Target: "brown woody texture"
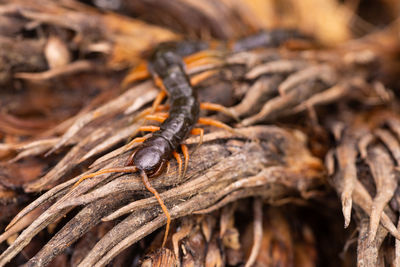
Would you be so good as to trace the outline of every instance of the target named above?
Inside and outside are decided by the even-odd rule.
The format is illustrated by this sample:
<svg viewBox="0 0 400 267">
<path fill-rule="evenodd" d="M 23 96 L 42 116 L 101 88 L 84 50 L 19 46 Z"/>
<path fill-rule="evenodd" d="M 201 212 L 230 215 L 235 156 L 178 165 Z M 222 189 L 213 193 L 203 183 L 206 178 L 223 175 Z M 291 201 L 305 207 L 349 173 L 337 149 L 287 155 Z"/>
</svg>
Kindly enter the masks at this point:
<svg viewBox="0 0 400 267">
<path fill-rule="evenodd" d="M 396 266 L 400 264 L 400 233 L 399 224 L 400 190 L 398 184 L 400 160 L 399 73 L 399 2 L 394 0 L 368 1 L 305 0 L 207 1 L 176 0 L 172 1 L 82 1 L 18 0 L 1 2 L 0 10 L 0 266 L 106 266 L 327 266 Z M 208 74 L 196 87 L 201 100 L 224 105 L 241 120 L 236 121 L 222 114 L 203 113 L 233 126 L 235 133 L 207 126 L 202 146 L 196 149 L 199 137 L 192 136 L 185 141 L 191 152 L 187 175 L 179 179 L 176 162 L 172 159 L 169 172 L 151 180 L 152 185 L 159 191 L 174 220 L 166 248 L 160 248 L 166 219 L 156 200 L 145 188 L 137 174 L 105 174 L 85 181 L 73 189 L 74 183 L 83 175 L 107 168 L 123 166 L 132 151 L 127 142 L 140 134 L 137 129 L 144 124 L 143 115 L 159 91 L 150 78 L 127 84 L 124 80 L 137 74 L 136 67 L 158 43 L 188 39 L 212 42 L 230 42 L 259 31 L 277 28 L 295 28 L 313 39 L 288 41 L 278 47 L 263 48 L 237 53 L 222 50 L 211 52 L 209 58 L 187 69 L 191 79 Z"/>
</svg>

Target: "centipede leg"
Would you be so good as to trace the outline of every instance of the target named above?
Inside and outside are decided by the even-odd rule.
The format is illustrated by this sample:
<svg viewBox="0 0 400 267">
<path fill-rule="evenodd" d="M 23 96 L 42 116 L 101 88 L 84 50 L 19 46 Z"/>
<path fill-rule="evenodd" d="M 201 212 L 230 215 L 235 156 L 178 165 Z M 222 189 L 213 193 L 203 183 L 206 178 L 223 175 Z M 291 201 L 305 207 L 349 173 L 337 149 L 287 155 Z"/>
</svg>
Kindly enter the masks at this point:
<svg viewBox="0 0 400 267">
<path fill-rule="evenodd" d="M 199 143 L 197 145 L 194 150 L 194 151 L 198 149 L 199 146 L 203 143 L 204 129 L 200 128 L 193 128 L 190 133 L 194 135 L 199 135 L 200 137 Z"/>
<path fill-rule="evenodd" d="M 184 165 L 184 169 L 182 178 L 184 178 L 186 174 L 187 169 L 189 161 L 189 154 L 188 147 L 186 145 L 182 144 L 181 145 L 181 149 L 184 156 L 185 161 Z"/>
<path fill-rule="evenodd" d="M 145 141 L 148 138 L 146 137 L 138 137 L 129 142 L 126 146 L 126 150 L 130 149 L 133 145 L 137 143 L 141 143 Z"/>
<path fill-rule="evenodd" d="M 121 172 L 128 173 L 132 172 L 132 173 L 137 171 L 137 167 L 135 166 L 129 166 L 127 167 L 117 168 L 113 168 L 101 170 L 97 172 L 85 175 L 78 180 L 72 187 L 72 189 L 76 187 L 82 182 L 87 179 L 92 178 L 99 175 L 109 173 L 116 173 Z"/>
<path fill-rule="evenodd" d="M 209 118 L 199 118 L 198 121 L 199 124 L 214 126 L 220 128 L 224 129 L 232 133 L 236 133 L 234 129 L 227 125 L 219 121 Z"/>
<path fill-rule="evenodd" d="M 148 108 L 147 108 L 142 111 L 136 116 L 134 117 L 134 121 L 136 121 L 145 117 L 155 112 L 168 110 L 169 109 L 169 105 L 160 105 L 153 111 L 152 107 Z"/>
<path fill-rule="evenodd" d="M 196 74 L 190 77 L 190 82 L 193 86 L 197 85 L 204 80 L 210 77 L 218 72 L 217 70 L 207 70 L 209 71 L 205 71 L 198 74 Z"/>
<path fill-rule="evenodd" d="M 219 51 L 215 50 L 204 50 L 202 51 L 201 51 L 186 57 L 183 60 L 189 69 L 193 67 L 195 67 L 206 64 L 215 63 L 219 63 L 222 61 L 218 58 L 223 54 Z"/>
<path fill-rule="evenodd" d="M 178 174 L 180 179 L 182 176 L 181 177 L 182 173 L 182 164 L 183 164 L 182 160 L 179 155 L 176 151 L 173 151 L 173 155 L 176 160 L 178 164 Z"/>
<path fill-rule="evenodd" d="M 161 103 L 163 100 L 167 95 L 166 91 L 164 90 L 166 89 L 162 89 L 155 99 L 152 105 L 151 113 L 152 112 L 154 112 Z"/>
<path fill-rule="evenodd" d="M 201 103 L 200 104 L 200 109 L 214 111 L 220 112 L 227 115 L 231 117 L 237 121 L 240 121 L 237 115 L 234 111 L 219 104 L 207 102 L 203 102 Z"/>
<path fill-rule="evenodd" d="M 158 113 L 154 114 L 150 114 L 145 116 L 146 121 L 147 120 L 150 120 L 157 121 L 161 123 L 164 122 L 165 119 L 169 117 L 168 113 Z"/>
<path fill-rule="evenodd" d="M 148 70 L 147 62 L 142 62 L 132 70 L 129 73 L 125 78 L 122 83 L 123 88 L 124 87 L 131 83 L 151 77 L 150 76 L 150 74 Z"/>
<path fill-rule="evenodd" d="M 159 130 L 161 128 L 157 126 L 147 125 L 149 126 L 143 126 L 139 127 L 138 131 L 154 132 Z"/>
<path fill-rule="evenodd" d="M 154 189 L 150 183 L 146 174 L 144 171 L 141 171 L 140 174 L 142 178 L 142 181 L 148 191 L 149 191 L 154 195 L 157 200 L 163 211 L 166 216 L 167 220 L 165 232 L 162 244 L 162 247 L 164 247 L 166 243 L 169 231 L 171 221 L 171 217 L 169 212 L 163 201 L 160 196 L 158 192 Z"/>
</svg>

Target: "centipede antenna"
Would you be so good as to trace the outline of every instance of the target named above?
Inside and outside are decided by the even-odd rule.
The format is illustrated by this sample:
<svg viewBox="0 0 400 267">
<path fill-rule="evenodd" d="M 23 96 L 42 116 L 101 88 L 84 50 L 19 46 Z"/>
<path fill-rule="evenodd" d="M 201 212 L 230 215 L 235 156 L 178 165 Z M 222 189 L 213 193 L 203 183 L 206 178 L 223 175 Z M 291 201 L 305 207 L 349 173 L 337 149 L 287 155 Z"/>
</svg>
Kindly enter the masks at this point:
<svg viewBox="0 0 400 267">
<path fill-rule="evenodd" d="M 137 171 L 138 170 L 136 166 L 126 166 L 128 167 L 116 168 L 105 169 L 89 174 L 85 175 L 78 180 L 72 187 L 72 189 L 73 189 L 78 186 L 81 182 L 87 179 L 92 178 L 99 175 L 109 173 L 117 173 L 122 172 L 127 173 L 132 172 L 132 173 Z"/>
<path fill-rule="evenodd" d="M 162 244 L 162 247 L 164 247 L 166 243 L 169 231 L 171 221 L 171 217 L 169 212 L 163 201 L 160 196 L 156 189 L 154 189 L 150 183 L 146 174 L 144 171 L 140 171 L 140 173 L 143 183 L 148 191 L 152 193 L 154 195 L 162 209 L 167 219 L 165 232 Z"/>
</svg>

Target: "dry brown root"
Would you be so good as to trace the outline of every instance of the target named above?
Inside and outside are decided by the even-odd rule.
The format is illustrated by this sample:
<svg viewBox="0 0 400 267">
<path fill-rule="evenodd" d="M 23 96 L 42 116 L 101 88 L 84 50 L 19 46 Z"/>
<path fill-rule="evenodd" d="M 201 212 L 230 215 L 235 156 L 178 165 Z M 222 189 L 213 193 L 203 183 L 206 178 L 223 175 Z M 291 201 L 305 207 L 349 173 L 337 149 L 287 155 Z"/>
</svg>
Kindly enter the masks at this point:
<svg viewBox="0 0 400 267">
<path fill-rule="evenodd" d="M 261 196 L 265 198 L 276 199 L 287 195 L 293 190 L 303 193 L 322 183 L 322 166 L 320 161 L 310 155 L 303 145 L 304 137 L 298 132 L 292 132 L 274 127 L 255 127 L 246 129 L 241 129 L 241 133 L 259 139 L 261 143 L 247 141 L 241 136 L 228 135 L 226 144 L 205 143 L 195 152 L 204 155 L 189 165 L 187 181 L 180 181 L 177 186 L 176 172 L 152 181 L 153 186 L 161 192 L 161 196 L 169 207 L 173 219 L 188 215 L 197 210 L 203 210 L 219 203 L 229 203 L 241 198 L 252 196 Z M 79 177 L 71 180 L 51 190 L 28 208 L 12 224 L 16 223 L 38 205 L 57 195 L 56 202 L 26 228 L 10 247 L 0 257 L 0 267 L 12 259 L 39 231 L 65 214 L 78 205 L 88 205 L 81 211 L 83 215 L 88 208 L 93 217 L 88 221 L 89 225 L 82 224 L 72 232 L 68 230 L 68 224 L 33 258 L 31 262 L 48 262 L 57 254 L 47 254 L 47 248 L 60 247 L 60 253 L 65 247 L 65 238 L 75 240 L 92 226 L 100 222 L 99 218 L 118 210 L 115 205 L 120 205 L 122 201 L 112 202 L 116 195 L 126 200 L 132 200 L 132 192 L 146 192 L 139 178 L 134 175 L 106 174 L 83 182 L 69 193 L 68 190 Z M 114 218 L 127 212 L 131 214 L 107 233 L 92 249 L 79 266 L 103 266 L 125 249 L 152 232 L 163 226 L 165 222 L 154 196 L 136 201 L 129 205 L 130 208 L 123 213 L 118 212 Z M 104 166 L 117 166 L 130 155 L 127 151 Z M 283 156 L 273 156 L 274 151 L 285 151 Z M 254 173 L 242 173 L 243 165 Z M 108 208 L 104 210 L 104 205 L 95 205 L 102 200 Z M 166 191 L 162 189 L 173 184 L 176 186 Z M 120 177 L 108 183 L 103 184 L 112 177 Z M 261 144 L 272 149 L 266 151 L 260 146 Z M 68 235 L 62 239 L 64 230 Z M 72 220 L 79 221 L 80 215 Z M 206 135 L 204 140 L 211 140 Z M 302 161 L 297 160 L 300 154 Z M 284 160 L 282 164 L 278 158 Z M 96 212 L 99 208 L 103 212 Z M 301 179 L 301 183 L 296 182 Z"/>
<path fill-rule="evenodd" d="M 68 120 L 38 136 L 44 139 L 0 144 L 0 158 L 10 160 L 2 168 L 10 170 L 33 158 L 43 160 L 29 180 L 18 185 L 27 192 L 45 192 L 18 214 L 0 237 L 0 241 L 16 239 L 0 257 L 0 265 L 4 265 L 27 247 L 30 241 L 51 225 L 64 225 L 40 250 L 28 260 L 27 267 L 48 264 L 74 241 L 80 246 L 93 229 L 107 229 L 86 245 L 85 253 L 73 255 L 72 265 L 104 266 L 113 260 L 124 259 L 124 251 L 164 226 L 165 219 L 155 198 L 147 193 L 136 175 L 107 174 L 84 182 L 71 191 L 73 184 L 86 173 L 74 177 L 90 164 L 90 173 L 106 168 L 122 166 L 133 147 L 123 144 L 136 134 L 142 123 L 143 108 L 152 101 L 158 92 L 149 80 L 121 91 L 119 83 L 109 83 L 119 96 L 74 111 Z M 304 205 L 304 199 L 316 194 L 313 190 L 325 182 L 326 174 L 319 159 L 305 147 L 309 144 L 302 132 L 262 126 L 238 129 L 233 132 L 212 132 L 204 136 L 204 145 L 192 155 L 187 176 L 178 177 L 174 164 L 169 173 L 151 181 L 166 202 L 177 225 L 169 248 L 152 254 L 153 264 L 171 263 L 177 260 L 185 266 L 216 265 L 236 265 L 254 262 L 255 258 L 269 265 L 273 264 L 306 266 L 316 264 L 315 237 L 309 227 L 302 227 L 303 240 L 294 241 L 289 220 L 279 211 L 256 206 L 255 233 L 251 233 L 245 255 L 241 255 L 238 229 L 233 218 L 245 198 L 253 197 L 275 204 L 293 201 Z M 189 70 L 191 78 L 208 69 L 213 75 L 203 81 L 215 98 L 233 105 L 229 110 L 243 119 L 242 124 L 246 126 L 268 122 L 286 126 L 296 120 L 290 127 L 304 130 L 306 134 L 333 118 L 337 122 L 339 116 L 334 111 L 345 109 L 347 104 L 357 101 L 363 110 L 386 103 L 394 96 L 375 77 L 377 64 L 381 60 L 379 51 L 373 44 L 363 45 L 357 42 L 335 49 L 302 51 L 301 44 L 295 52 L 285 47 L 237 53 L 223 53 L 223 63 L 200 66 Z M 0 71 L 2 85 L 13 77 L 27 84 L 39 82 L 51 87 L 53 79 L 74 77 L 85 72 L 102 72 L 129 67 L 136 62 L 138 53 L 163 40 L 170 40 L 179 37 L 169 31 L 107 12 L 99 12 L 74 1 L 64 1 L 62 7 L 49 0 L 39 9 L 36 0 L 27 1 L 18 0 L 2 6 L 1 20 L 11 21 L 17 32 L 32 28 L 43 38 L 30 42 L 22 39 L 20 45 L 12 46 L 9 36 L 0 42 L 6 47 L 1 53 L 11 64 Z M 352 210 L 361 217 L 358 260 L 362 261 L 369 254 L 368 263 L 372 265 L 382 262 L 383 254 L 379 251 L 388 232 L 399 239 L 399 222 L 390 206 L 398 200 L 396 179 L 400 158 L 399 146 L 400 124 L 396 116 L 392 115 L 383 120 L 386 125 L 348 122 L 343 118 L 331 129 L 337 145 L 322 143 L 323 150 L 331 149 L 327 155 L 327 168 L 342 202 L 345 226 L 349 226 Z M 197 18 L 206 18 L 207 26 L 215 25 L 213 36 L 229 37 L 242 31 L 242 22 L 228 12 L 232 9 L 242 16 L 251 12 L 236 1 L 232 6 L 226 4 L 212 5 L 207 1 L 175 10 L 173 0 L 161 6 L 179 15 L 192 14 Z M 18 128 L 22 120 L 6 125 L 7 118 L 0 116 L 0 132 L 35 136 L 50 124 Z M 16 194 L 7 183 L 7 179 L 1 179 L 0 200 L 11 201 Z M 73 40 L 54 39 L 54 33 L 41 35 L 45 27 L 72 36 Z M 22 64 L 9 57 L 8 51 L 26 56 L 23 63 L 32 60 L 36 64 Z M 72 53 L 84 57 L 93 52 L 100 54 L 96 61 L 85 59 L 73 60 Z M 56 47 L 64 57 L 58 63 L 49 50 Z M 191 137 L 185 141 L 191 151 L 200 138 Z M 266 257 L 256 253 L 257 247 L 270 252 Z M 203 91 L 200 83 L 199 95 L 212 102 Z M 398 240 L 396 242 L 397 262 L 400 257 Z M 229 97 L 219 88 L 230 88 Z M 156 249 L 161 244 L 156 237 L 153 242 Z M 286 244 L 286 250 L 273 244 L 277 243 Z M 246 19 L 247 24 L 254 25 L 256 20 Z M 80 211 L 74 216 L 72 211 L 79 207 Z M 82 11 L 89 12 L 91 16 L 82 16 Z M 265 213 L 261 226 L 260 212 Z M 186 16 L 177 16 L 182 22 Z M 203 24 L 197 23 L 195 31 Z M 14 235 L 24 229 L 19 236 Z"/>
<path fill-rule="evenodd" d="M 262 207 L 262 200 L 260 199 L 255 199 L 254 202 L 253 206 L 254 212 L 254 226 L 253 235 L 254 239 L 253 243 L 254 243 L 249 257 L 247 260 L 245 267 L 250 267 L 254 265 L 255 263 L 261 248 L 261 244 L 263 235 L 263 229 L 262 227 L 263 223 L 262 218 L 263 220 Z"/>
<path fill-rule="evenodd" d="M 246 210 L 251 201 L 247 200 L 230 204 L 217 211 L 205 215 L 185 217 L 181 220 L 177 220 L 176 232 L 172 238 L 171 251 L 176 249 L 175 255 L 178 262 L 183 266 L 204 266 L 243 265 L 247 262 L 247 266 L 253 266 L 255 259 L 258 264 L 271 265 L 276 264 L 302 266 L 312 266 L 316 264 L 317 258 L 314 234 L 308 226 L 302 225 L 300 234 L 296 232 L 300 229 L 294 230 L 287 213 L 278 208 L 269 207 L 263 204 L 262 199 L 258 198 L 259 202 L 254 206 L 256 213 L 255 218 L 248 218 L 248 222 L 258 228 L 255 233 L 251 227 L 246 229 L 244 233 L 239 231 L 239 225 L 245 221 L 235 215 L 238 211 Z M 150 246 L 150 251 L 159 242 L 163 235 L 159 234 Z M 162 252 L 158 249 L 148 254 L 152 258 L 161 256 Z M 262 253 L 255 253 L 254 246 L 259 247 Z"/>
<path fill-rule="evenodd" d="M 141 266 L 143 267 L 162 266 L 168 266 L 175 267 L 179 266 L 174 254 L 171 250 L 165 248 L 161 248 L 161 249 L 155 252 L 150 255 L 147 255 L 145 259 L 143 261 Z"/>
<path fill-rule="evenodd" d="M 398 137 L 395 130 L 399 119 L 396 114 L 385 111 L 378 111 L 367 116 L 368 120 L 364 121 L 363 116 L 356 115 L 344 123 L 345 127 L 335 127 L 343 130 L 336 133 L 337 145 L 334 151 L 337 161 L 336 171 L 330 154 L 327 158 L 326 163 L 333 177 L 333 186 L 342 197 L 342 205 L 346 228 L 350 220 L 351 210 L 355 209 L 357 216 L 361 218 L 360 229 L 358 240 L 358 264 L 364 262 L 365 266 L 377 266 L 381 264 L 390 263 L 395 261 L 394 257 L 383 256 L 383 242 L 389 233 L 399 240 L 400 234 L 395 225 L 398 220 L 389 202 L 396 199 L 395 193 L 398 189 L 397 176 L 397 169 Z"/>
</svg>

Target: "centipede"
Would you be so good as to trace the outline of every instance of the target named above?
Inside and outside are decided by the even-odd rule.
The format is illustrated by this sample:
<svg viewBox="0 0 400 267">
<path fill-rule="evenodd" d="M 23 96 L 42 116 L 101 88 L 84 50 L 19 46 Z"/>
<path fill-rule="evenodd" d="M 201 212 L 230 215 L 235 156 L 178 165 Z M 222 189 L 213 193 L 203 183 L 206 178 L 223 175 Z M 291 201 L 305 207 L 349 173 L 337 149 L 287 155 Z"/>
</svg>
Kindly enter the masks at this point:
<svg viewBox="0 0 400 267">
<path fill-rule="evenodd" d="M 166 244 L 171 221 L 170 213 L 156 189 L 152 187 L 149 179 L 161 175 L 173 157 L 178 161 L 179 176 L 185 176 L 189 159 L 188 147 L 182 142 L 191 134 L 199 135 L 201 145 L 204 132 L 203 128 L 195 128 L 196 123 L 214 126 L 235 132 L 231 127 L 219 121 L 210 118 L 200 117 L 200 109 L 219 111 L 235 118 L 235 115 L 223 106 L 218 104 L 205 102 L 200 103 L 197 94 L 187 73 L 183 57 L 208 49 L 210 45 L 203 42 L 184 41 L 186 42 L 172 42 L 160 44 L 154 51 L 145 65 L 140 66 L 146 69 L 135 69 L 136 73 L 142 73 L 127 81 L 129 82 L 152 76 L 156 86 L 161 89 L 153 103 L 151 113 L 153 113 L 167 95 L 169 99 L 169 113 L 161 113 L 151 114 L 145 117 L 150 120 L 155 120 L 161 122 L 160 126 L 141 126 L 138 131 L 152 131 L 152 135 L 148 138 L 142 137 L 135 138 L 131 143 L 142 143 L 132 151 L 125 164 L 126 167 L 105 169 L 84 176 L 77 181 L 73 187 L 75 187 L 86 179 L 105 173 L 124 172 L 134 173 L 138 172 L 146 189 L 154 195 L 167 219 L 166 226 L 162 247 Z M 275 31 L 268 34 L 264 32 L 251 36 L 230 44 L 224 44 L 225 48 L 229 46 L 231 51 L 237 52 L 251 49 L 255 47 L 276 45 L 293 36 L 292 32 Z M 177 151 L 180 147 L 185 160 L 183 173 L 182 168 L 183 163 Z"/>
<path fill-rule="evenodd" d="M 101 170 L 97 172 L 83 176 L 74 186 L 75 187 L 84 180 L 104 173 L 125 172 L 138 172 L 147 190 L 154 194 L 162 209 L 167 219 L 166 228 L 162 246 L 163 248 L 166 242 L 171 220 L 168 210 L 156 189 L 151 186 L 149 178 L 156 177 L 163 173 L 170 159 L 174 156 L 178 163 L 179 167 L 179 175 L 184 177 L 188 165 L 189 157 L 188 149 L 186 145 L 181 143 L 191 134 L 200 135 L 200 142 L 201 144 L 204 132 L 203 128 L 194 128 L 196 123 L 211 125 L 233 131 L 231 127 L 219 121 L 208 118 L 199 118 L 201 108 L 210 110 L 226 112 L 223 106 L 211 103 L 199 103 L 197 93 L 191 84 L 189 77 L 186 73 L 184 63 L 180 54 L 168 46 L 160 46 L 155 52 L 151 58 L 148 65 L 149 71 L 152 75 L 155 83 L 161 90 L 153 104 L 154 111 L 167 94 L 169 98 L 169 114 L 161 113 L 150 115 L 145 118 L 161 121 L 160 126 L 141 126 L 138 131 L 153 131 L 152 135 L 148 138 L 140 137 L 133 140 L 133 142 L 142 142 L 130 155 L 123 168 L 114 168 Z M 177 151 L 179 146 L 184 156 L 185 160 L 183 175 L 182 174 L 182 161 Z"/>
</svg>

